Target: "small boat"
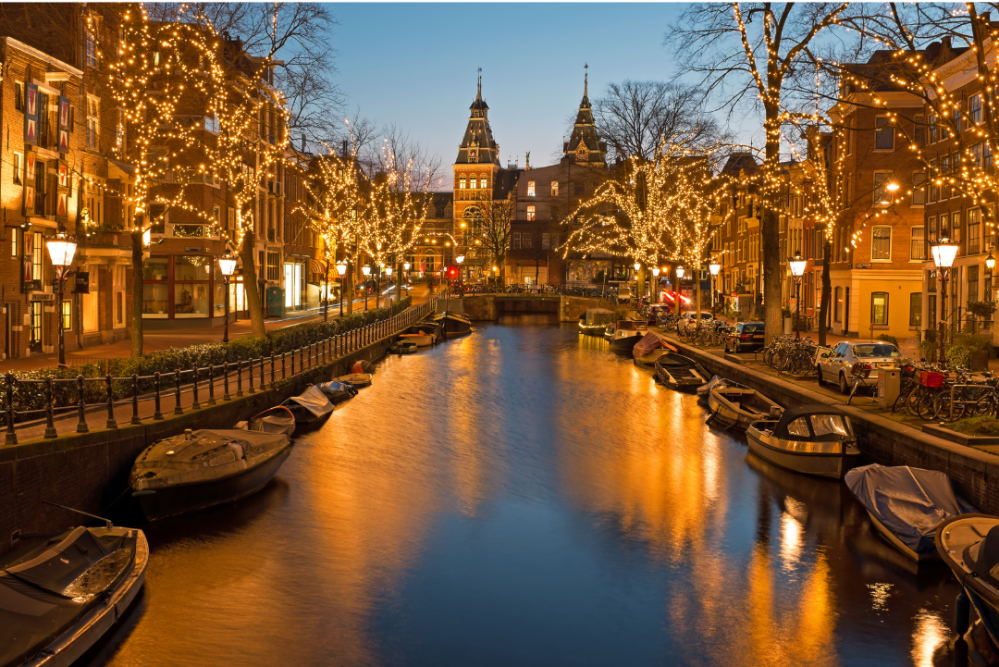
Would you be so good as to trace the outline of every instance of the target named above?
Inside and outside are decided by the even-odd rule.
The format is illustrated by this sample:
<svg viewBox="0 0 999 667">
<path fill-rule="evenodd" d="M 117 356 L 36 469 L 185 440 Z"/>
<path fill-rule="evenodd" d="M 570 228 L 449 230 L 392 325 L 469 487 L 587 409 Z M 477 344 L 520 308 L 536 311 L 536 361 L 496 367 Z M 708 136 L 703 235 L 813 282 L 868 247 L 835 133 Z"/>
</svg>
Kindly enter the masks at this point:
<svg viewBox="0 0 999 667">
<path fill-rule="evenodd" d="M 709 381 L 696 389 L 696 393 L 698 397 L 698 401 L 703 404 L 707 405 L 709 394 L 716 387 L 726 385 L 729 381 L 715 374 Z"/>
<path fill-rule="evenodd" d="M 368 360 L 362 359 L 355 362 L 352 365 L 350 369 L 350 373 L 355 374 L 364 374 L 371 373 L 374 365 Z"/>
<path fill-rule="evenodd" d="M 294 416 L 289 408 L 282 406 L 275 406 L 264 411 L 246 421 L 238 422 L 235 428 L 265 433 L 278 434 L 283 434 L 291 437 L 296 425 Z"/>
<path fill-rule="evenodd" d="M 127 610 L 143 585 L 149 556 L 149 547 L 144 533 L 137 529 L 115 527 L 109 523 L 99 528 L 77 527 L 49 540 L 42 541 L 16 556 L 0 570 L 0 633 L 4 640 L 0 645 L 0 666 L 68 667 L 108 632 Z"/>
<path fill-rule="evenodd" d="M 396 341 L 389 348 L 389 353 L 399 355 L 416 353 L 418 350 L 418 346 L 414 342 L 403 340 Z"/>
<path fill-rule="evenodd" d="M 334 378 L 334 381 L 348 384 L 355 388 L 366 387 L 372 385 L 372 375 L 365 373 L 354 373 Z"/>
<path fill-rule="evenodd" d="M 346 400 L 356 395 L 358 391 L 351 383 L 334 380 L 317 385 L 329 401 L 335 404 Z"/>
<path fill-rule="evenodd" d="M 943 521 L 954 516 L 975 512 L 973 508 L 955 495 L 949 477 L 942 472 L 904 466 L 885 466 L 871 464 L 848 471 L 843 479 L 852 493 L 865 507 L 876 530 L 892 545 L 912 560 L 919 562 L 940 559 L 933 541 L 937 528 Z"/>
<path fill-rule="evenodd" d="M 707 382 L 708 374 L 696 361 L 680 354 L 670 353 L 659 357 L 655 362 L 656 376 L 657 380 L 668 387 L 676 390 L 687 391 L 695 390 Z"/>
<path fill-rule="evenodd" d="M 612 311 L 601 308 L 592 308 L 587 310 L 579 317 L 578 331 L 581 335 L 596 336 L 600 336 L 604 334 L 608 323 L 613 322 L 614 314 Z"/>
<path fill-rule="evenodd" d="M 298 396 L 289 398 L 280 404 L 291 412 L 297 424 L 313 424 L 327 418 L 334 411 L 334 406 L 328 399 L 323 391 L 318 386 L 314 385 Z"/>
<path fill-rule="evenodd" d="M 462 316 L 448 311 L 446 311 L 433 317 L 432 320 L 440 325 L 441 329 L 441 336 L 444 340 L 450 337 L 456 337 L 470 334 L 472 331 L 471 321 Z"/>
<path fill-rule="evenodd" d="M 414 343 L 419 347 L 425 347 L 433 345 L 437 338 L 437 325 L 433 323 L 419 323 L 411 327 L 406 333 L 400 334 L 400 340 L 405 340 Z"/>
<path fill-rule="evenodd" d="M 964 514 L 944 520 L 937 529 L 935 537 L 935 546 L 940 557 L 948 566 L 963 587 L 993 643 L 999 647 L 999 580 L 996 576 L 999 572 L 999 516 L 980 514 Z"/>
<path fill-rule="evenodd" d="M 708 407 L 711 413 L 707 423 L 716 423 L 726 428 L 736 427 L 740 430 L 746 430 L 752 422 L 765 418 L 778 419 L 783 411 L 782 407 L 759 392 L 732 382 L 727 382 L 714 387 L 710 392 L 708 398 Z"/>
<path fill-rule="evenodd" d="M 646 367 L 653 367 L 660 356 L 671 353 L 677 353 L 678 349 L 666 341 L 660 334 L 650 331 L 632 348 L 632 353 L 635 365 Z"/>
<path fill-rule="evenodd" d="M 153 520 L 194 511 L 240 499 L 261 489 L 277 472 L 290 453 L 291 441 L 287 435 L 244 430 L 213 430 L 203 429 L 164 439 L 147 448 L 136 460 L 130 475 L 130 485 L 148 519 Z"/>
<path fill-rule="evenodd" d="M 647 325 L 643 322 L 637 322 L 633 320 L 619 320 L 616 324 L 613 334 L 610 339 L 610 347 L 611 351 L 624 354 L 631 354 L 633 348 L 642 338 L 647 329 Z"/>
<path fill-rule="evenodd" d="M 856 439 L 848 416 L 833 406 L 815 404 L 790 407 L 777 419 L 763 419 L 753 422 L 747 429 L 748 447 L 758 455 L 776 465 L 801 473 L 839 479 L 852 467 L 860 453 L 856 443 Z"/>
</svg>

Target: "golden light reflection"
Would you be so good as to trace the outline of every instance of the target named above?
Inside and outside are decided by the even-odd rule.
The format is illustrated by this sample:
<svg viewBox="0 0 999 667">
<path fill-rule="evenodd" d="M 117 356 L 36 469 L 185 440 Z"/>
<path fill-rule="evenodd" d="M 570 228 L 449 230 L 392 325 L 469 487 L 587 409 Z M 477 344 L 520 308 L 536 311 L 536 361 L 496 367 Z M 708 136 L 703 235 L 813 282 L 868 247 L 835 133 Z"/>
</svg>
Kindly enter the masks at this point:
<svg viewBox="0 0 999 667">
<path fill-rule="evenodd" d="M 781 516 L 781 540 L 780 551 L 784 571 L 791 571 L 798 563 L 801 557 L 803 545 L 802 535 L 803 529 L 801 524 L 792 516 L 785 511 Z"/>
<path fill-rule="evenodd" d="M 938 647 L 947 641 L 949 630 L 946 624 L 938 613 L 921 609 L 915 618 L 915 626 L 913 634 L 911 656 L 915 667 L 933 667 L 933 656 Z"/>
<path fill-rule="evenodd" d="M 888 583 L 866 584 L 869 590 L 872 598 L 872 609 L 875 611 L 884 611 L 888 608 L 887 604 L 891 593 L 892 584 Z"/>
</svg>

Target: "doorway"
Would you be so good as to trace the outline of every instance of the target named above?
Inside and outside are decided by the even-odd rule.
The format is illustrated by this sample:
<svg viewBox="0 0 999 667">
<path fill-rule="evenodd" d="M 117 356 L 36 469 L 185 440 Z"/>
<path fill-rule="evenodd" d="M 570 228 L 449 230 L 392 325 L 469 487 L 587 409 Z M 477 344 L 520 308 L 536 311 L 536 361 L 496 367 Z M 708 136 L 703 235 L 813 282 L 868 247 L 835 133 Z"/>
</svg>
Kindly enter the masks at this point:
<svg viewBox="0 0 999 667">
<path fill-rule="evenodd" d="M 42 352 L 42 302 L 35 301 L 29 303 L 30 313 L 30 321 L 29 350 L 33 352 Z"/>
</svg>

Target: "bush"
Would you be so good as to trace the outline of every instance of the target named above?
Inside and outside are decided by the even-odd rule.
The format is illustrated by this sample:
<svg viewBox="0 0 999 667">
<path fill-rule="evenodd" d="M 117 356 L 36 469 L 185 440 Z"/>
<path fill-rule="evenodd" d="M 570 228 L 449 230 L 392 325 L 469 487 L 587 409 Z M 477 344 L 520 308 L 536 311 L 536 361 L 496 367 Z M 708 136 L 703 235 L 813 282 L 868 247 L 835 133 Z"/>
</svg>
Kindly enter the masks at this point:
<svg viewBox="0 0 999 667">
<path fill-rule="evenodd" d="M 999 419 L 992 416 L 977 416 L 960 420 L 953 423 L 950 427 L 954 431 L 968 435 L 975 436 L 999 436 Z"/>
<path fill-rule="evenodd" d="M 882 334 L 878 336 L 878 340 L 888 342 L 892 344 L 897 348 L 900 348 L 897 338 L 888 334 Z"/>
</svg>

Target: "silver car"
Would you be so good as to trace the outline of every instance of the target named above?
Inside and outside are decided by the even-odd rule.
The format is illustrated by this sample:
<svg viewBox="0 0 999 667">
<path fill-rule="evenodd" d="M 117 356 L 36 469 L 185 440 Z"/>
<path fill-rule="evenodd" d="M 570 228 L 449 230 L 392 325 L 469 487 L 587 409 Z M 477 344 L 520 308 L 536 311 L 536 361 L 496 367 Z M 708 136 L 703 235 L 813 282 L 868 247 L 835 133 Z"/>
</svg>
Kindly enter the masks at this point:
<svg viewBox="0 0 999 667">
<path fill-rule="evenodd" d="M 882 368 L 899 366 L 902 354 L 894 344 L 879 340 L 868 341 L 843 341 L 834 346 L 830 352 L 818 360 L 818 383 L 828 382 L 837 384 L 841 393 L 847 394 L 852 389 L 854 364 L 859 363 L 872 373 Z"/>
</svg>

